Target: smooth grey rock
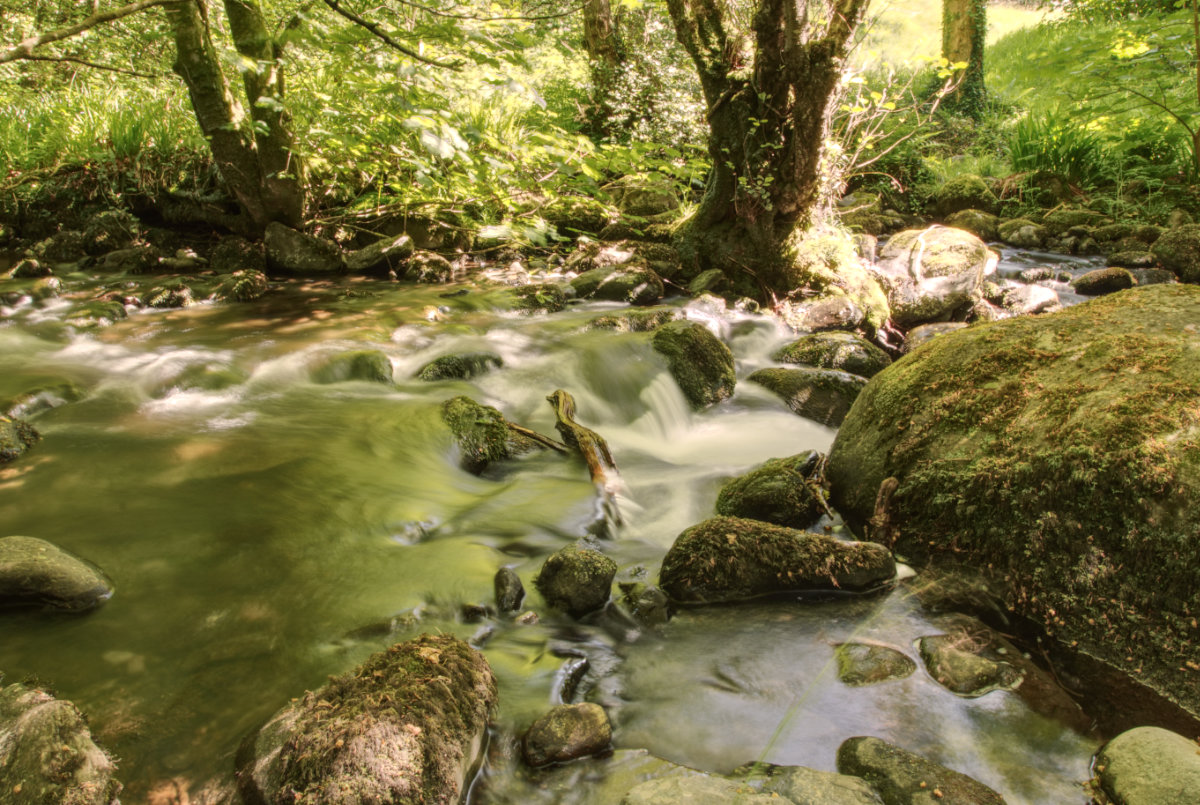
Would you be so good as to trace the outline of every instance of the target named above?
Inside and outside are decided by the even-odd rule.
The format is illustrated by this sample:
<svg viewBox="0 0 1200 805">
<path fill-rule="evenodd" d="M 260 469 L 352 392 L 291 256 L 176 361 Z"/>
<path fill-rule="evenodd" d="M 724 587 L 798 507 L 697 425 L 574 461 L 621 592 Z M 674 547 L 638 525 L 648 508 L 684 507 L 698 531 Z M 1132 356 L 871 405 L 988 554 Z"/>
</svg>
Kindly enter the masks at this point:
<svg viewBox="0 0 1200 805">
<path fill-rule="evenodd" d="M 47 541 L 27 536 L 0 537 L 0 605 L 19 606 L 35 606 L 72 611 L 86 611 L 100 606 L 113 595 L 112 584 L 99 569 Z"/>
<path fill-rule="evenodd" d="M 1003 288 L 996 301 L 1005 310 L 1016 315 L 1028 315 L 1056 310 L 1060 306 L 1061 302 L 1057 292 L 1051 288 L 1039 285 L 1016 285 Z"/>
<path fill-rule="evenodd" d="M 601 706 L 588 702 L 557 706 L 537 719 L 525 734 L 522 746 L 524 760 L 531 766 L 537 767 L 558 762 L 564 762 L 596 754 L 608 748 L 611 742 L 612 730 L 607 714 Z"/>
<path fill-rule="evenodd" d="M 344 273 L 345 262 L 340 249 L 335 243 L 300 232 L 277 222 L 272 222 L 267 226 L 264 238 L 267 265 L 271 270 L 300 275 L 316 275 Z"/>
<path fill-rule="evenodd" d="M 874 788 L 886 805 L 944 805 L 949 802 L 958 805 L 1004 805 L 1005 800 L 995 791 L 973 779 L 875 737 L 854 737 L 843 742 L 837 751 L 837 767 L 839 772 L 864 779 Z"/>
<path fill-rule="evenodd" d="M 757 370 L 746 379 L 763 386 L 782 398 L 790 409 L 798 415 L 831 427 L 837 427 L 846 416 L 858 394 L 867 383 L 865 378 L 840 370 L 802 367 L 793 369 L 773 368 Z"/>
<path fill-rule="evenodd" d="M 854 687 L 865 686 L 908 677 L 916 670 L 916 663 L 906 655 L 896 649 L 882 645 L 850 642 L 838 644 L 835 649 L 835 656 L 838 666 L 838 677 L 844 684 Z"/>
<path fill-rule="evenodd" d="M 1113 801 L 1122 805 L 1193 805 L 1200 802 L 1200 745 L 1195 741 L 1159 727 L 1138 727 L 1122 733 L 1107 743 L 1097 755 L 1095 767 L 1100 787 Z"/>
<path fill-rule="evenodd" d="M 896 235 L 883 247 L 875 272 L 887 290 L 892 319 L 901 327 L 911 327 L 919 324 L 949 320 L 956 311 L 969 307 L 981 298 L 984 276 L 992 271 L 998 259 L 977 236 L 965 231 L 946 227 L 935 226 L 922 230 L 907 230 Z"/>
<path fill-rule="evenodd" d="M 1023 676 L 1020 671 L 1009 663 L 988 659 L 973 651 L 971 641 L 963 634 L 921 637 L 918 641 L 919 652 L 931 677 L 949 690 L 962 696 L 974 698 L 998 689 L 1011 690 L 1021 683 Z"/>
</svg>

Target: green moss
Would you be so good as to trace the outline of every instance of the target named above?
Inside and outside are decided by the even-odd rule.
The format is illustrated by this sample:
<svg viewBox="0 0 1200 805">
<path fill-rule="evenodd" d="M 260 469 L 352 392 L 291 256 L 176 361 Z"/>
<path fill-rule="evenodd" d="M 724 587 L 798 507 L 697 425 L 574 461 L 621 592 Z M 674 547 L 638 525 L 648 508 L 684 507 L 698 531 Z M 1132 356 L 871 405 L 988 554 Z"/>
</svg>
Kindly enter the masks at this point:
<svg viewBox="0 0 1200 805">
<path fill-rule="evenodd" d="M 933 213 L 941 218 L 963 210 L 972 209 L 991 213 L 996 211 L 998 200 L 987 184 L 979 175 L 964 174 L 950 180 L 935 191 L 932 200 Z"/>
<path fill-rule="evenodd" d="M 551 284 L 529 284 L 514 289 L 510 292 L 513 307 L 517 309 L 531 312 L 540 311 L 551 313 L 563 310 L 566 305 L 566 295 L 559 286 Z"/>
<path fill-rule="evenodd" d="M 41 438 L 37 430 L 27 423 L 21 420 L 0 416 L 0 464 L 7 463 L 19 457 Z"/>
<path fill-rule="evenodd" d="M 855 687 L 870 685 L 910 676 L 916 669 L 916 663 L 901 652 L 886 646 L 861 643 L 843 643 L 837 645 L 835 651 L 839 680 L 844 684 Z"/>
<path fill-rule="evenodd" d="M 391 362 L 386 354 L 379 350 L 352 350 L 331 356 L 313 371 L 312 376 L 315 383 L 332 383 L 352 381 L 360 381 L 390 384 L 393 379 Z"/>
<path fill-rule="evenodd" d="M 535 580 L 535 586 L 549 605 L 562 610 L 575 617 L 581 617 L 604 606 L 610 597 L 611 585 L 618 568 L 614 560 L 598 551 L 571 545 L 556 552 L 547 559 Z"/>
<path fill-rule="evenodd" d="M 782 348 L 773 355 L 773 359 L 780 362 L 806 365 L 815 367 L 837 369 L 868 378 L 873 376 L 892 362 L 883 350 L 854 333 L 832 331 L 816 333 L 806 336 Z"/>
<path fill-rule="evenodd" d="M 652 339 L 652 347 L 667 359 L 669 370 L 693 408 L 699 410 L 732 396 L 736 380 L 732 353 L 726 345 L 701 324 L 687 321 L 674 321 L 659 327 Z"/>
<path fill-rule="evenodd" d="M 718 495 L 715 507 L 717 514 L 762 521 L 795 528 L 804 528 L 816 522 L 824 512 L 823 492 L 815 482 L 810 482 L 808 477 L 818 460 L 818 454 L 813 450 L 795 456 L 770 460 L 747 474 L 734 479 L 723 486 Z"/>
<path fill-rule="evenodd" d="M 1071 283 L 1073 289 L 1079 294 L 1093 296 L 1111 293 L 1130 288 L 1137 284 L 1132 274 L 1127 269 L 1114 267 L 1090 271 L 1074 279 Z"/>
<path fill-rule="evenodd" d="M 638 311 L 632 311 L 618 315 L 609 315 L 598 317 L 589 322 L 587 329 L 605 329 L 620 332 L 648 332 L 656 330 L 664 324 L 678 319 L 683 315 L 679 310 L 672 308 Z"/>
<path fill-rule="evenodd" d="M 480 353 L 464 353 L 442 356 L 424 365 L 415 375 L 418 379 L 426 381 L 435 381 L 449 379 L 466 379 L 486 373 L 492 369 L 503 366 L 503 359 L 494 353 L 482 352 Z"/>
<path fill-rule="evenodd" d="M 791 410 L 798 415 L 832 427 L 839 426 L 867 381 L 863 378 L 844 371 L 803 367 L 794 369 L 772 368 L 759 370 L 751 374 L 746 380 L 763 386 L 782 398 Z"/>
<path fill-rule="evenodd" d="M 800 234 L 789 244 L 790 266 L 787 273 L 790 287 L 804 290 L 808 296 L 844 296 L 866 314 L 867 325 L 874 329 L 881 328 L 890 316 L 887 295 L 855 252 L 853 237 L 848 232 L 838 229 L 822 229 Z"/>
<path fill-rule="evenodd" d="M 537 448 L 538 444 L 512 430 L 499 410 L 489 406 L 483 406 L 466 396 L 458 396 L 444 402 L 441 411 L 443 420 L 454 435 L 460 451 L 460 465 L 469 472 L 479 474 L 492 462 L 508 459 Z"/>
</svg>

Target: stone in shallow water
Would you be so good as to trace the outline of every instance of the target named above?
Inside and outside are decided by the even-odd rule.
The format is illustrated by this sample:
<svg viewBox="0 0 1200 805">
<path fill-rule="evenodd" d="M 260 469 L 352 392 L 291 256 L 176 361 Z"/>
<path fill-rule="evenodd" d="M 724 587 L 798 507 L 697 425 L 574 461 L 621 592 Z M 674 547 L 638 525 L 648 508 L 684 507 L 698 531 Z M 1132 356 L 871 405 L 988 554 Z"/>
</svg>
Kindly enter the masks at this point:
<svg viewBox="0 0 1200 805">
<path fill-rule="evenodd" d="M 1200 803 L 1200 745 L 1176 733 L 1157 727 L 1139 727 L 1120 734 L 1103 747 L 1097 757 L 1095 766 L 1100 787 L 1116 802 L 1126 805 L 1155 805 Z"/>
<path fill-rule="evenodd" d="M 597 551 L 572 545 L 557 551 L 547 559 L 535 580 L 535 586 L 549 605 L 562 610 L 576 618 L 601 608 L 606 604 L 610 596 L 612 582 L 618 566 L 612 559 Z"/>
<path fill-rule="evenodd" d="M 678 805 L 683 802 L 692 805 L 725 805 L 733 803 L 740 805 L 782 805 L 785 801 L 770 794 L 755 792 L 749 785 L 724 778 L 703 775 L 688 777 L 677 777 L 650 780 L 632 788 L 621 801 L 621 805 Z"/>
<path fill-rule="evenodd" d="M 493 352 L 478 352 L 476 353 L 458 353 L 439 357 L 421 367 L 415 375 L 418 379 L 426 381 L 435 381 L 449 379 L 468 379 L 488 372 L 503 365 L 503 359 Z"/>
<path fill-rule="evenodd" d="M 41 438 L 39 433 L 29 424 L 21 420 L 0 416 L 0 464 L 4 464 L 21 456 L 35 443 Z"/>
<path fill-rule="evenodd" d="M 564 762 L 593 755 L 606 749 L 610 745 L 612 733 L 611 725 L 604 709 L 597 704 L 584 702 L 578 704 L 557 706 L 537 719 L 527 732 L 523 741 L 523 755 L 529 765 L 536 767 L 558 762 Z"/>
<path fill-rule="evenodd" d="M 805 528 L 815 523 L 825 511 L 819 491 L 805 482 L 820 456 L 813 450 L 795 456 L 770 460 L 746 474 L 733 479 L 724 485 L 717 496 L 716 513 L 723 515 L 757 520 L 795 528 Z"/>
<path fill-rule="evenodd" d="M 759 370 L 750 375 L 747 379 L 768 389 L 783 399 L 789 408 L 798 415 L 831 427 L 837 427 L 842 422 L 860 391 L 866 384 L 866 379 L 848 372 L 831 369 L 806 368 L 793 369 L 773 368 Z"/>
<path fill-rule="evenodd" d="M 699 410 L 726 399 L 732 395 L 736 382 L 732 353 L 727 346 L 704 326 L 696 322 L 676 321 L 665 324 L 657 330 L 652 340 L 652 348 L 667 359 L 669 370 L 692 407 Z"/>
<path fill-rule="evenodd" d="M 44 540 L 25 536 L 0 537 L 0 606 L 30 607 L 35 606 L 72 611 L 86 611 L 98 607 L 112 596 L 113 590 L 110 582 L 97 568 Z"/>
<path fill-rule="evenodd" d="M 525 596 L 525 589 L 519 576 L 512 568 L 504 567 L 496 572 L 494 579 L 494 592 L 497 608 L 502 613 L 514 613 L 519 610 Z"/>
<path fill-rule="evenodd" d="M 838 665 L 838 676 L 843 683 L 850 686 L 864 686 L 909 677 L 916 669 L 916 663 L 906 655 L 895 649 L 885 646 L 860 643 L 843 643 L 836 646 L 835 655 Z"/>
<path fill-rule="evenodd" d="M 891 360 L 884 351 L 856 333 L 835 331 L 828 331 L 805 336 L 779 350 L 774 356 L 776 361 L 844 371 L 869 379 L 890 364 Z"/>
<path fill-rule="evenodd" d="M 749 767 L 750 780 L 763 775 L 767 776 L 761 787 L 762 794 L 775 794 L 794 805 L 878 805 L 881 801 L 869 784 L 860 778 L 837 773 L 820 771 L 800 766 L 776 766 L 769 764 L 754 764 Z"/>
<path fill-rule="evenodd" d="M 978 654 L 978 647 L 965 632 L 952 635 L 940 635 L 920 638 L 918 642 L 919 651 L 929 673 L 937 682 L 953 692 L 968 697 L 977 697 L 997 689 L 1012 690 L 1022 682 L 1022 674 L 1017 668 L 1003 661 L 994 661 Z"/>
<path fill-rule="evenodd" d="M 874 737 L 855 737 L 844 741 L 837 751 L 837 768 L 840 773 L 863 778 L 875 789 L 887 805 L 934 805 L 938 803 L 953 803 L 957 805 L 1004 805 L 1005 800 L 995 791 L 973 779 L 913 753 Z"/>
<path fill-rule="evenodd" d="M 390 384 L 393 379 L 391 362 L 386 353 L 378 350 L 352 350 L 331 356 L 313 370 L 312 375 L 314 382 L 325 384 L 352 381 L 363 381 Z"/>
</svg>

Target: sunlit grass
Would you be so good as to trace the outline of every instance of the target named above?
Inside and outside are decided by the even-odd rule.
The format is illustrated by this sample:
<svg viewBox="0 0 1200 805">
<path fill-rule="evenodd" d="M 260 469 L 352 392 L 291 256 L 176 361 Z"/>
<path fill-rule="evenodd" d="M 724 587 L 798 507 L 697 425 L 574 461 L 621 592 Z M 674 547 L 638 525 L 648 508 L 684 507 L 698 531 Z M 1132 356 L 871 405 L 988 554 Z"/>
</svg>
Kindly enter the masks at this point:
<svg viewBox="0 0 1200 805">
<path fill-rule="evenodd" d="M 872 5 L 870 26 L 866 37 L 857 50 L 857 58 L 862 62 L 877 60 L 894 65 L 935 60 L 941 56 L 942 4 L 916 0 L 886 0 Z M 1043 11 L 1025 6 L 991 3 L 987 9 L 988 29 L 988 46 L 1015 31 L 1035 26 L 1046 15 Z"/>
</svg>

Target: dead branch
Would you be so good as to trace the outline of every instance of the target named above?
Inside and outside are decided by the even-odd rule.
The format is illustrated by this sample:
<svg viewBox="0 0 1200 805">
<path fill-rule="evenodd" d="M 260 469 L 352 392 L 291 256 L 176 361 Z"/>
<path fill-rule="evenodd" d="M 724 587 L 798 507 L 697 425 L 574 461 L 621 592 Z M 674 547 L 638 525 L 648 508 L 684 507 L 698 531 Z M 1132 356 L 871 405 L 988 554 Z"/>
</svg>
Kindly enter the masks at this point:
<svg viewBox="0 0 1200 805">
<path fill-rule="evenodd" d="M 341 7 L 340 0 L 322 0 L 331 10 L 363 28 L 393 49 L 398 51 L 425 64 L 442 68 L 457 69 L 460 65 L 456 63 L 441 62 L 422 56 L 412 49 L 397 41 L 389 35 L 376 23 L 372 22 L 349 10 Z"/>
</svg>

